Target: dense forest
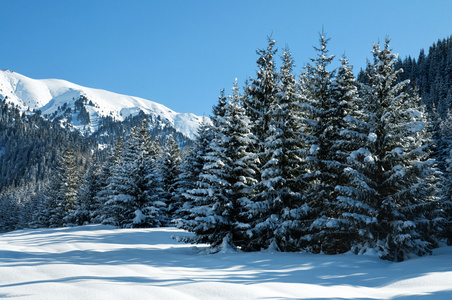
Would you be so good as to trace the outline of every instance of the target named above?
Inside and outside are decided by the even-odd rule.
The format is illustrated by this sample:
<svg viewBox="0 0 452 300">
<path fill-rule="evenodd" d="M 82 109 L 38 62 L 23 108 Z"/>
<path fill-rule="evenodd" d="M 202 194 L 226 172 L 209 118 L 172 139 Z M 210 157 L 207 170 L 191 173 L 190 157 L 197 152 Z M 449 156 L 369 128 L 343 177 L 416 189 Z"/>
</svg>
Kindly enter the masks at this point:
<svg viewBox="0 0 452 300">
<path fill-rule="evenodd" d="M 83 134 L 71 128 L 70 124 L 63 124 L 65 106 L 61 107 L 60 111 L 51 116 L 42 117 L 40 111 L 31 111 L 21 112 L 18 108 L 13 106 L 5 99 L 0 99 L 0 211 L 3 212 L 0 217 L 0 231 L 7 231 L 30 226 L 36 206 L 41 203 L 57 169 L 59 159 L 68 148 L 72 150 L 80 173 L 85 174 L 91 167 L 105 160 L 109 155 L 111 149 L 119 138 L 126 137 L 133 127 L 139 125 L 142 120 L 147 120 L 149 135 L 163 143 L 167 137 L 172 134 L 180 147 L 185 148 L 193 142 L 188 138 L 160 120 L 153 118 L 141 112 L 135 116 L 128 117 L 124 121 L 119 122 L 110 117 L 101 118 L 98 131 L 91 134 Z M 83 111 L 83 104 L 79 109 Z"/>
<path fill-rule="evenodd" d="M 96 223 L 110 224 L 123 228 L 167 226 L 174 225 L 196 234 L 180 240 L 192 243 L 208 243 L 212 253 L 230 247 L 244 251 L 258 251 L 264 249 L 333 254 L 351 251 L 358 254 L 372 252 L 384 259 L 401 261 L 411 256 L 428 254 L 442 241 L 451 242 L 451 223 L 452 121 L 449 111 L 452 104 L 452 47 L 450 38 L 434 44 L 427 55 L 422 50 L 418 59 L 399 59 L 390 47 L 388 38 L 383 45 L 375 44 L 367 67 L 355 77 L 347 57 L 340 58 L 341 66 L 330 71 L 335 56 L 328 53 L 328 38 L 321 34 L 319 44 L 315 47 L 317 54 L 297 77 L 294 73 L 294 61 L 288 48 L 282 50 L 278 59 L 274 40 L 268 39 L 267 47 L 258 51 L 257 71 L 242 90 L 234 83 L 230 94 L 221 93 L 210 118 L 201 124 L 194 142 L 181 141 L 174 132 L 154 132 L 151 120 L 143 114 L 128 122 L 130 130 L 122 129 L 123 124 L 109 125 L 110 133 L 81 137 L 39 117 L 39 113 L 22 114 L 2 101 L 0 145 L 8 143 L 8 147 L 0 147 L 3 190 L 0 201 L 0 228 L 5 229 L 70 226 Z M 100 152 L 97 147 L 101 136 L 108 136 L 110 147 Z M 38 150 L 40 143 L 46 144 L 45 150 Z M 29 142 L 18 142 L 29 135 Z M 6 159 L 15 153 L 18 157 Z"/>
<path fill-rule="evenodd" d="M 428 55 L 426 55 L 424 50 L 421 50 L 418 58 L 416 59 L 409 57 L 397 61 L 395 67 L 405 70 L 400 76 L 401 81 L 409 79 L 411 86 L 418 88 L 422 99 L 422 102 L 433 115 L 442 119 L 445 119 L 452 105 L 452 37 L 441 40 L 431 46 L 428 51 Z"/>
</svg>

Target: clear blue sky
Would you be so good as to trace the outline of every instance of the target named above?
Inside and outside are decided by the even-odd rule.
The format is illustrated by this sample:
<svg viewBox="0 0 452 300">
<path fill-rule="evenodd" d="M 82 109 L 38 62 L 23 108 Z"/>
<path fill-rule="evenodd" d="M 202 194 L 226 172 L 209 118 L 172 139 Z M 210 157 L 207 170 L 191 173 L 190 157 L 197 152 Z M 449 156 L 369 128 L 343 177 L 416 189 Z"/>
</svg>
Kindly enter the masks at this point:
<svg viewBox="0 0 452 300">
<path fill-rule="evenodd" d="M 293 1 L 286 0 L 270 1 L 170 0 L 162 1 L 130 0 L 126 1 L 106 0 L 0 0 L 0 68 L 12 70 L 32 78 L 60 78 L 82 85 L 145 98 L 161 103 L 176 111 L 209 115 L 218 97 L 220 89 L 224 88 L 229 91 L 236 76 L 241 86 L 249 76 L 254 76 L 256 68 L 256 49 L 266 47 L 266 37 L 271 34 L 280 49 L 289 46 L 295 58 L 297 74 L 315 53 L 312 46 L 317 44 L 319 31 L 324 27 L 330 39 L 330 53 L 340 56 L 345 52 L 356 71 L 365 66 L 366 58 L 370 58 L 371 45 L 388 36 L 392 39 L 391 47 L 403 57 L 410 55 L 416 57 L 422 47 L 427 50 L 431 44 L 452 34 L 452 0 L 420 0 Z"/>
</svg>

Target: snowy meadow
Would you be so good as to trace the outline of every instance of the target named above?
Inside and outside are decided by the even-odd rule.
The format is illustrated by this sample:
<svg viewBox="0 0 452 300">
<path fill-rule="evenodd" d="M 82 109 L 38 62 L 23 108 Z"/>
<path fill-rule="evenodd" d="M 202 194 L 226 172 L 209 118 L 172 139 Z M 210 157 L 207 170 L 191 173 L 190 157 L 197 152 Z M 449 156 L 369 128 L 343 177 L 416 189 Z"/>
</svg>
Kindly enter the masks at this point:
<svg viewBox="0 0 452 300">
<path fill-rule="evenodd" d="M 0 234 L 0 298 L 37 299 L 452 299 L 452 247 L 441 247 L 434 250 L 433 255 L 414 258 L 398 263 L 381 260 L 377 256 L 348 254 L 334 255 L 319 255 L 303 253 L 287 253 L 264 251 L 249 253 L 228 250 L 215 254 L 205 254 L 207 246 L 178 243 L 171 236 L 186 236 L 191 234 L 175 228 L 121 229 L 100 225 L 68 228 L 24 230 Z"/>
</svg>

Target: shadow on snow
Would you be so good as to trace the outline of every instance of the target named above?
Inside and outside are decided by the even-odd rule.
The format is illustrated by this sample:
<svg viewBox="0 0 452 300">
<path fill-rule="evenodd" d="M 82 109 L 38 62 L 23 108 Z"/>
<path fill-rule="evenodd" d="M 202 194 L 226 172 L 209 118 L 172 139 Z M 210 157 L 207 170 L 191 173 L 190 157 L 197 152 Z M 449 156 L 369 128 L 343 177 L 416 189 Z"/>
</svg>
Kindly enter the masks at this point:
<svg viewBox="0 0 452 300">
<path fill-rule="evenodd" d="M 3 234 L 16 242 L 36 246 L 42 251 L 48 245 L 58 243 L 69 243 L 73 245 L 91 243 L 106 247 L 103 249 L 76 249 L 59 253 L 0 250 L 0 265 L 12 267 L 65 264 L 103 266 L 137 264 L 158 268 L 164 267 L 177 269 L 177 277 L 170 279 L 156 279 L 151 276 L 112 276 L 108 277 L 96 276 L 77 276 L 48 280 L 41 280 L 1 285 L 0 289 L 15 286 L 22 286 L 51 282 L 102 281 L 128 283 L 132 282 L 152 285 L 165 286 L 181 285 L 196 282 L 213 282 L 234 283 L 248 285 L 266 282 L 283 283 L 299 283 L 326 286 L 349 286 L 375 288 L 383 287 L 403 280 L 415 278 L 434 273 L 452 272 L 452 254 L 441 255 L 441 263 L 423 264 L 416 263 L 420 258 L 415 258 L 402 263 L 391 263 L 372 257 L 347 254 L 332 256 L 298 253 L 281 253 L 274 255 L 266 251 L 250 253 L 206 254 L 201 253 L 205 246 L 196 247 L 177 243 L 169 238 L 173 235 L 187 234 L 186 232 L 172 228 L 124 230 L 117 230 L 111 234 L 112 227 L 98 226 L 85 226 L 76 228 L 63 228 L 51 230 L 28 230 Z M 424 295 L 401 296 L 393 299 L 424 299 L 451 296 L 452 286 L 450 292 L 445 291 Z M 0 294 L 0 298 L 7 298 L 7 294 Z"/>
</svg>

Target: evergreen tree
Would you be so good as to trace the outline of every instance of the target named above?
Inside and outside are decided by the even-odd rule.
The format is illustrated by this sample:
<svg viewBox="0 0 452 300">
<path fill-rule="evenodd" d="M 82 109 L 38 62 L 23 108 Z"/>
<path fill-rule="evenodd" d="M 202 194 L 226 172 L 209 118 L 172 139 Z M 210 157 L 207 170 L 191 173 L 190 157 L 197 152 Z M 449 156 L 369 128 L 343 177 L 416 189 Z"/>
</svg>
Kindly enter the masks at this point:
<svg viewBox="0 0 452 300">
<path fill-rule="evenodd" d="M 97 183 L 99 189 L 94 197 L 94 201 L 102 208 L 99 216 L 96 218 L 96 222 L 110 224 L 108 208 L 104 205 L 108 200 L 110 196 L 114 194 L 114 191 L 109 189 L 109 184 L 112 177 L 114 171 L 119 165 L 122 159 L 123 151 L 123 142 L 121 138 L 117 138 L 116 142 L 107 159 L 101 164 L 99 175 L 97 179 Z"/>
<path fill-rule="evenodd" d="M 105 204 L 107 208 L 108 219 L 104 221 L 123 228 L 140 227 L 153 227 L 162 225 L 162 218 L 164 218 L 164 211 L 165 203 L 159 200 L 151 201 L 151 197 L 148 176 L 153 168 L 149 163 L 149 155 L 150 136 L 147 130 L 147 124 L 144 120 L 139 127 L 134 127 L 131 132 L 131 135 L 125 144 L 121 161 L 114 169 L 108 189 L 110 191 L 108 200 Z"/>
<path fill-rule="evenodd" d="M 441 237 L 445 238 L 449 244 L 452 243 L 452 112 L 450 109 L 446 117 L 439 125 L 436 133 L 438 136 L 436 140 L 438 141 L 437 145 L 437 149 L 435 157 L 439 160 L 438 163 L 439 167 L 443 173 L 443 185 L 441 198 L 441 216 L 444 217 L 444 230 L 441 234 Z"/>
<path fill-rule="evenodd" d="M 446 118 L 442 119 L 438 118 L 435 118 L 433 126 L 434 126 L 433 134 L 436 142 L 435 146 L 435 157 L 437 160 L 439 169 L 447 176 L 447 170 L 446 170 L 448 166 L 446 161 L 449 159 L 449 155 L 452 148 L 452 110 L 449 110 L 447 114 Z M 435 106 L 434 109 L 435 112 Z"/>
<path fill-rule="evenodd" d="M 19 219 L 20 215 L 18 213 L 20 207 L 17 202 L 14 201 L 11 197 L 7 197 L 7 195 L 0 195 L 0 232 L 11 231 L 17 229 L 19 223 Z"/>
<path fill-rule="evenodd" d="M 436 229 L 432 221 L 434 209 L 438 199 L 436 195 L 438 176 L 434 160 L 429 158 L 431 145 L 431 138 L 428 132 L 428 122 L 422 107 L 418 107 L 420 100 L 414 91 L 404 91 L 407 81 L 397 83 L 397 77 L 403 70 L 395 70 L 394 65 L 397 55 L 392 53 L 389 47 L 389 41 L 387 38 L 383 50 L 378 44 L 374 45 L 373 54 L 374 59 L 373 64 L 369 65 L 367 73 L 368 83 L 362 87 L 363 102 L 368 116 L 369 132 L 366 148 L 360 151 L 365 153 L 367 176 L 371 181 L 370 187 L 375 191 L 366 204 L 376 210 L 377 231 L 372 232 L 374 242 L 373 246 L 377 248 L 381 257 L 391 260 L 401 261 L 411 254 L 421 255 L 429 252 L 434 243 L 434 238 Z"/>
<path fill-rule="evenodd" d="M 181 156 L 179 148 L 174 138 L 174 135 L 170 135 L 166 141 L 161 154 L 159 158 L 159 171 L 161 175 L 161 184 L 163 188 L 160 196 L 162 201 L 166 202 L 168 209 L 168 215 L 171 220 L 180 207 L 180 203 L 176 200 L 177 196 L 177 180 L 180 175 Z"/>
<path fill-rule="evenodd" d="M 271 103 L 275 101 L 277 90 L 277 78 L 275 62 L 273 58 L 277 50 L 274 49 L 275 41 L 268 37 L 268 44 L 267 49 L 262 49 L 257 51 L 259 58 L 257 61 L 258 69 L 256 72 L 256 78 L 250 78 L 250 83 L 247 87 L 243 101 L 243 105 L 250 120 L 252 125 L 252 131 L 256 138 L 258 143 L 253 151 L 256 153 L 263 152 L 265 139 L 266 139 L 269 131 L 270 121 L 270 117 L 268 113 Z M 259 168 L 266 162 L 260 161 Z"/>
<path fill-rule="evenodd" d="M 162 154 L 162 150 L 160 142 L 154 138 L 153 140 L 149 135 L 145 134 L 146 138 L 144 144 L 145 153 L 144 158 L 144 164 L 150 167 L 144 179 L 147 185 L 147 189 L 146 194 L 149 200 L 150 206 L 148 209 L 149 215 L 158 220 L 158 226 L 166 226 L 169 218 L 168 214 L 167 203 L 164 198 L 162 198 L 164 186 L 162 184 L 163 181 L 161 171 L 159 164 L 159 158 Z"/>
<path fill-rule="evenodd" d="M 296 243 L 292 236 L 292 230 L 298 226 L 298 222 L 290 212 L 300 204 L 301 194 L 304 184 L 300 175 L 301 151 L 300 139 L 298 135 L 299 124 L 300 97 L 297 90 L 295 77 L 292 73 L 294 64 L 290 53 L 287 48 L 283 55 L 283 66 L 278 74 L 277 87 L 274 99 L 268 106 L 267 114 L 269 127 L 260 158 L 266 162 L 261 168 L 261 177 L 255 188 L 257 193 L 247 205 L 247 212 L 250 216 L 249 219 L 253 221 L 248 249 L 257 250 L 271 247 L 282 250 L 294 250 Z"/>
<path fill-rule="evenodd" d="M 216 128 L 220 128 L 223 124 L 223 119 L 225 115 L 226 111 L 227 97 L 225 94 L 225 92 L 223 88 L 220 92 L 220 96 L 218 98 L 218 103 L 212 107 L 212 115 L 215 116 L 211 118 L 214 127 Z"/>
<path fill-rule="evenodd" d="M 186 219 L 179 220 L 178 225 L 179 227 L 195 233 L 195 236 L 182 238 L 183 241 L 193 243 L 207 243 L 211 246 L 210 251 L 215 252 L 220 251 L 222 247 L 232 246 L 231 229 L 234 225 L 234 213 L 235 208 L 231 200 L 231 185 L 229 180 L 232 169 L 230 160 L 226 155 L 227 148 L 225 148 L 230 138 L 225 134 L 226 124 L 226 102 L 222 92 L 219 100 L 219 104 L 213 108 L 214 116 L 212 117 L 213 125 L 212 130 L 213 138 L 207 146 L 205 153 L 202 159 L 204 163 L 194 189 L 188 191 L 185 195 L 193 204 Z"/>
<path fill-rule="evenodd" d="M 84 178 L 83 184 L 80 185 L 76 202 L 75 209 L 69 213 L 71 214 L 66 219 L 73 224 L 80 225 L 91 224 L 96 223 L 100 223 L 103 212 L 103 204 L 96 200 L 96 196 L 100 191 L 101 188 L 99 179 L 100 175 L 100 167 L 94 163 L 90 168 Z"/>
<path fill-rule="evenodd" d="M 351 249 L 358 241 L 364 244 L 372 235 L 376 221 L 376 212 L 375 207 L 369 206 L 369 200 L 375 196 L 375 191 L 372 187 L 372 182 L 368 177 L 366 171 L 373 166 L 373 160 L 365 146 L 372 135 L 368 137 L 369 127 L 366 122 L 367 112 L 363 110 L 363 104 L 359 96 L 352 71 L 352 67 L 348 64 L 348 60 L 344 57 L 338 71 L 337 76 L 332 84 L 332 95 L 342 106 L 340 113 L 341 119 L 336 119 L 340 136 L 334 141 L 333 150 L 336 154 L 336 160 L 338 168 L 336 168 L 337 184 L 335 188 L 336 201 L 333 206 L 335 217 L 325 224 L 329 227 L 330 253 L 343 252 Z"/>
<path fill-rule="evenodd" d="M 35 216 L 36 223 L 45 227 L 61 227 L 65 225 L 73 225 L 67 218 L 75 208 L 78 189 L 81 183 L 79 166 L 76 163 L 76 158 L 73 149 L 69 148 L 60 156 L 58 156 L 58 161 L 53 178 L 45 194 L 44 201 Z"/>
<path fill-rule="evenodd" d="M 452 245 L 452 181 L 451 177 L 452 171 L 452 150 L 450 150 L 449 157 L 446 161 L 447 168 L 446 169 L 446 173 L 444 177 L 444 182 L 442 192 L 443 192 L 442 197 L 441 206 L 442 214 L 444 218 L 444 229 L 442 233 L 441 231 L 440 237 L 445 239 L 449 245 Z"/>
<path fill-rule="evenodd" d="M 224 127 L 224 138 L 223 142 L 225 151 L 225 156 L 230 164 L 230 171 L 228 181 L 231 188 L 227 205 L 229 209 L 226 215 L 229 219 L 229 224 L 224 230 L 227 234 L 223 242 L 235 247 L 239 246 L 243 249 L 249 246 L 249 241 L 248 234 L 252 216 L 249 209 L 254 193 L 254 187 L 257 182 L 257 161 L 255 153 L 251 152 L 256 143 L 256 138 L 252 131 L 252 125 L 242 104 L 243 96 L 240 94 L 236 79 L 233 86 L 231 95 L 226 107 Z"/>
<path fill-rule="evenodd" d="M 175 200 L 178 208 L 174 214 L 174 218 L 177 219 L 181 218 L 185 219 L 193 207 L 193 203 L 190 199 L 190 197 L 186 197 L 187 191 L 194 189 L 199 176 L 203 168 L 204 163 L 204 159 L 206 156 L 206 151 L 213 138 L 212 126 L 204 116 L 203 120 L 198 128 L 196 136 L 192 146 L 182 160 L 179 175 L 177 179 L 177 190 Z"/>
<path fill-rule="evenodd" d="M 300 217 L 304 220 L 301 230 L 302 241 L 301 246 L 309 251 L 316 252 L 322 251 L 328 253 L 337 251 L 333 241 L 329 241 L 332 223 L 336 216 L 334 209 L 334 205 L 336 201 L 335 187 L 341 172 L 340 162 L 338 162 L 336 141 L 342 128 L 342 119 L 344 115 L 344 104 L 332 95 L 332 84 L 334 75 L 327 70 L 333 59 L 334 55 L 328 55 L 327 45 L 329 40 L 322 31 L 320 35 L 320 46 L 314 48 L 317 52 L 317 58 L 311 59 L 314 65 L 308 64 L 306 70 L 302 75 L 300 82 L 301 92 L 305 94 L 305 101 L 302 106 L 302 137 L 305 149 L 306 172 L 302 176 L 307 184 L 307 188 L 303 195 L 303 204 Z"/>
</svg>

